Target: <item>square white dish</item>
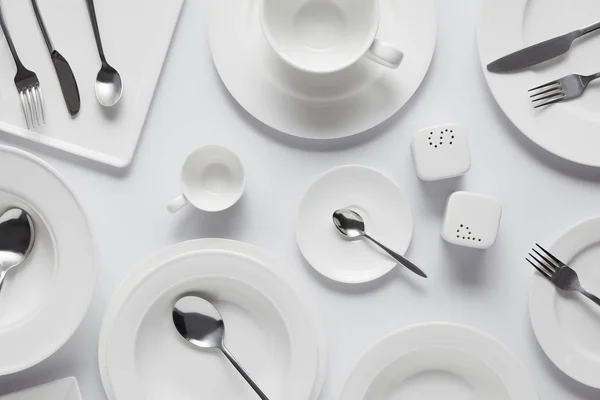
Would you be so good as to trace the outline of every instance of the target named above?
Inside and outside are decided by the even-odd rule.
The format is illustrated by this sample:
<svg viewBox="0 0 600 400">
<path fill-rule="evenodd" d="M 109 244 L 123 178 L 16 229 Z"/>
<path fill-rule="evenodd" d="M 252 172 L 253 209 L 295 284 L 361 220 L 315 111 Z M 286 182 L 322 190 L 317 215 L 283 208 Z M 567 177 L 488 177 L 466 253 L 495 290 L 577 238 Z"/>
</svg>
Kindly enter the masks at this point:
<svg viewBox="0 0 600 400">
<path fill-rule="evenodd" d="M 101 65 L 85 0 L 47 0 L 39 4 L 42 16 L 54 46 L 69 62 L 78 84 L 81 98 L 81 110 L 75 118 L 71 118 L 66 108 L 56 74 L 30 2 L 18 0 L 4 0 L 2 5 L 3 14 L 23 64 L 37 74 L 44 94 L 46 124 L 32 131 L 27 130 L 23 113 L 13 79 L 16 69 L 5 39 L 0 39 L 0 129 L 3 137 L 14 136 L 118 168 L 123 168 L 129 165 L 133 157 L 180 12 L 184 0 L 155 1 L 139 0 L 104 0 L 95 4 L 105 53 L 110 64 L 121 73 L 124 84 L 123 98 L 114 108 L 105 109 L 95 99 L 94 82 Z"/>
<path fill-rule="evenodd" d="M 0 400 L 82 400 L 77 380 L 73 377 L 69 377 L 51 382 L 42 385 L 5 395 L 0 397 Z"/>
</svg>

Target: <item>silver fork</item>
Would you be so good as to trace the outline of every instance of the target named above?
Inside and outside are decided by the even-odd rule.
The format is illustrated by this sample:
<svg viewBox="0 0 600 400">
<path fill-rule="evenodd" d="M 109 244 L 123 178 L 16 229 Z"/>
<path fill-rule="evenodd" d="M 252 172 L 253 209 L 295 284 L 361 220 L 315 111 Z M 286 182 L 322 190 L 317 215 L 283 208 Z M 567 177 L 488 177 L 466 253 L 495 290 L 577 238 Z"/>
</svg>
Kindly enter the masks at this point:
<svg viewBox="0 0 600 400">
<path fill-rule="evenodd" d="M 30 129 L 45 123 L 45 118 L 43 109 L 44 105 L 43 97 L 39 81 L 36 74 L 24 67 L 17 53 L 13 42 L 5 23 L 3 14 L 0 7 L 0 25 L 3 31 L 16 66 L 17 70 L 14 80 L 18 92 L 25 116 L 27 127 Z"/>
<path fill-rule="evenodd" d="M 600 77 L 600 73 L 589 75 L 585 75 L 571 74 L 557 80 L 549 82 L 529 90 L 531 100 L 534 105 L 534 108 L 538 108 L 544 106 L 565 100 L 573 99 L 581 96 L 590 82 Z"/>
<path fill-rule="evenodd" d="M 559 289 L 565 291 L 575 291 L 582 294 L 594 302 L 595 304 L 600 305 L 600 299 L 583 288 L 580 283 L 577 273 L 572 269 L 538 244 L 535 245 L 542 251 L 541 253 L 535 248 L 531 250 L 536 254 L 529 253 L 529 257 L 536 261 L 535 263 L 528 258 L 525 259 L 538 270 L 543 276 L 549 280 Z"/>
</svg>

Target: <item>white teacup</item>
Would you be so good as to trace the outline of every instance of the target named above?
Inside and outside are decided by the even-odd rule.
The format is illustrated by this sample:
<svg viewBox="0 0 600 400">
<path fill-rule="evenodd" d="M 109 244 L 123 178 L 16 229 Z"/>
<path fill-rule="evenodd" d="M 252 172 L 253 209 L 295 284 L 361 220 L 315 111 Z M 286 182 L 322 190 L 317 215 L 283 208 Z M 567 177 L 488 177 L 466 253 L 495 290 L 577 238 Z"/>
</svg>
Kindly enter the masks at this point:
<svg viewBox="0 0 600 400">
<path fill-rule="evenodd" d="M 348 67 L 364 56 L 380 64 L 390 68 L 397 68 L 402 61 L 403 53 L 391 45 L 376 38 L 379 26 L 380 17 L 379 0 L 261 0 L 260 18 L 265 37 L 277 54 L 285 61 L 296 68 L 310 73 L 329 73 L 338 71 Z"/>
<path fill-rule="evenodd" d="M 217 145 L 209 145 L 200 148 L 191 153 L 184 163 L 181 174 L 181 185 L 183 194 L 171 201 L 166 208 L 173 214 L 187 205 L 191 204 L 199 209 L 210 212 L 222 211 L 234 205 L 242 196 L 245 185 L 243 165 L 237 155 L 232 151 L 225 147 Z"/>
</svg>

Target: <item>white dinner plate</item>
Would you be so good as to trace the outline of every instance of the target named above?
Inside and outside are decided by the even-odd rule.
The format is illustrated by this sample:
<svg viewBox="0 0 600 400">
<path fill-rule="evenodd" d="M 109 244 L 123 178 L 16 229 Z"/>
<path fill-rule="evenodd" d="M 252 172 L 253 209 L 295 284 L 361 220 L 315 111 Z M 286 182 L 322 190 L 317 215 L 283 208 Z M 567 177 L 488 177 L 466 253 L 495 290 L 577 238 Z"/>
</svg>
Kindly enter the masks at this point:
<svg viewBox="0 0 600 400">
<path fill-rule="evenodd" d="M 577 163 L 598 167 L 600 162 L 597 150 L 600 146 L 600 117 L 597 111 L 597 105 L 600 101 L 600 91 L 591 85 L 582 98 L 537 109 L 533 109 L 527 90 L 572 73 L 589 74 L 600 71 L 600 35 L 593 34 L 577 40 L 567 54 L 549 62 L 518 72 L 497 75 L 486 70 L 487 64 L 502 56 L 536 43 L 597 22 L 600 11 L 600 2 L 593 0 L 564 1 L 560 0 L 484 0 L 478 28 L 480 60 L 489 86 L 493 95 L 505 114 L 520 131 L 540 146 L 560 157 Z"/>
<path fill-rule="evenodd" d="M 82 400 L 77 380 L 73 377 L 69 377 L 24 390 L 8 394 L 0 397 L 0 400 Z"/>
<path fill-rule="evenodd" d="M 545 353 L 559 369 L 572 378 L 586 385 L 600 389 L 600 348 L 598 344 L 598 336 L 600 332 L 600 309 L 592 302 L 578 293 L 561 293 L 548 281 L 536 272 L 532 283 L 529 302 L 531 322 L 536 336 Z M 550 252 L 577 271 L 582 285 L 591 292 L 600 295 L 600 217 L 595 217 L 576 225 L 567 232 L 551 247 Z"/>
<path fill-rule="evenodd" d="M 243 243 L 216 239 L 204 239 L 175 245 L 133 271 L 117 291 L 108 309 L 100 336 L 99 359 L 102 379 L 109 399 L 191 398 L 195 396 L 218 399 L 243 398 L 252 399 L 255 395 L 246 383 L 218 352 L 193 350 L 179 336 L 171 323 L 171 310 L 175 300 L 184 293 L 197 292 L 212 300 L 223 314 L 226 327 L 226 342 L 228 347 L 268 394 L 277 397 L 295 399 L 317 399 L 322 385 L 326 366 L 323 334 L 315 322 L 316 306 L 299 299 L 302 293 L 297 287 L 294 279 L 283 274 L 273 259 L 259 250 Z"/>
<path fill-rule="evenodd" d="M 539 398 L 528 373 L 506 347 L 494 339 L 476 330 L 458 325 L 443 323 L 432 323 L 413 326 L 399 331 L 387 337 L 366 352 L 350 375 L 339 400 L 434 400 L 443 399 L 480 400 L 531 400 Z"/>
<path fill-rule="evenodd" d="M 241 3 L 235 0 L 216 0 L 213 4 L 210 27 L 210 44 L 214 62 L 221 79 L 231 94 L 246 111 L 265 124 L 277 130 L 295 136 L 313 139 L 332 139 L 350 136 L 377 126 L 397 112 L 413 95 L 421 83 L 429 67 L 434 52 L 437 30 L 434 0 L 381 0 L 381 23 L 378 37 L 395 45 L 405 53 L 400 68 L 393 70 L 363 60 L 340 72 L 322 75 L 315 75 L 297 70 L 287 64 L 277 56 L 264 38 L 259 20 L 259 0 L 249 0 Z"/>
<path fill-rule="evenodd" d="M 36 240 L 31 254 L 24 264 L 10 271 L 0 293 L 0 375 L 11 374 L 33 366 L 53 354 L 72 336 L 86 314 L 96 282 L 95 250 L 90 229 L 85 214 L 69 186 L 51 166 L 30 154 L 10 147 L 0 146 L 0 200 L 0 212 L 14 206 L 21 207 L 32 215 L 36 232 Z"/>
<path fill-rule="evenodd" d="M 413 219 L 407 196 L 389 177 L 370 167 L 353 165 L 335 168 L 321 175 L 308 190 L 301 201 L 296 226 L 296 236 L 298 245 L 304 257 L 315 270 L 332 280 L 347 283 L 361 283 L 374 280 L 388 273 L 397 263 L 388 255 L 366 240 L 348 241 L 339 233 L 332 220 L 333 213 L 338 209 L 349 208 L 359 213 L 364 219 L 367 232 L 384 244 L 401 254 L 405 253 L 411 241 L 413 226 Z"/>
</svg>

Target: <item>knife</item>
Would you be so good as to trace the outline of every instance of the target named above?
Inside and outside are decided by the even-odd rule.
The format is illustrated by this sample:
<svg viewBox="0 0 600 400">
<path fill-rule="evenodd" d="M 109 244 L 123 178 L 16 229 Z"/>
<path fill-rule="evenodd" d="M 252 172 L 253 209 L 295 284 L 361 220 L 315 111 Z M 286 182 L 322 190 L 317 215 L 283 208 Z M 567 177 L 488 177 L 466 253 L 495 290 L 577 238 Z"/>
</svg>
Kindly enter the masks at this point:
<svg viewBox="0 0 600 400">
<path fill-rule="evenodd" d="M 514 71 L 530 67 L 557 57 L 569 51 L 574 40 L 588 34 L 600 29 L 600 22 L 565 34 L 525 48 L 500 58 L 487 65 L 487 71 L 498 73 Z"/>
<path fill-rule="evenodd" d="M 37 0 L 31 0 L 34 11 L 45 41 L 57 74 L 63 96 L 65 100 L 67 108 L 71 116 L 75 116 L 80 111 L 80 96 L 76 80 L 72 70 L 66 59 L 56 50 L 54 49 L 43 21 L 37 4 Z"/>
</svg>

